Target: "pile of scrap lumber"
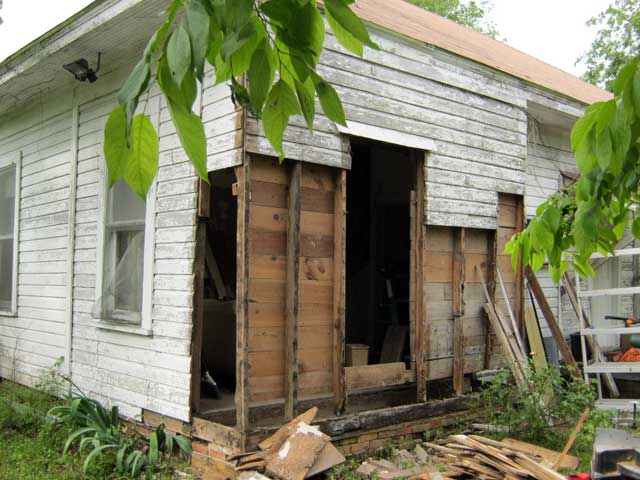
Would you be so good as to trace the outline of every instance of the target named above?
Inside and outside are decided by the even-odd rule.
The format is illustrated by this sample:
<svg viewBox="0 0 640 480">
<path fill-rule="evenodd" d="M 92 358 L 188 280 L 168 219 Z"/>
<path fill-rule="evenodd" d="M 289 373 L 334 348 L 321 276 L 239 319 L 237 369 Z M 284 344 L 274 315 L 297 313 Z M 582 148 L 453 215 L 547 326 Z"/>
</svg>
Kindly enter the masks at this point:
<svg viewBox="0 0 640 480">
<path fill-rule="evenodd" d="M 441 475 L 445 480 L 450 479 L 477 478 L 489 480 L 499 480 L 503 479 L 516 480 L 522 479 L 545 480 L 564 480 L 565 476 L 557 472 L 554 468 L 572 470 L 578 467 L 578 458 L 526 443 L 508 439 L 501 442 L 476 435 L 453 435 L 444 442 L 438 444 L 432 443 L 422 444 L 430 454 L 430 459 L 434 464 L 443 465 Z"/>
<path fill-rule="evenodd" d="M 319 409 L 314 407 L 280 428 L 277 432 L 260 443 L 257 451 L 235 456 L 236 470 L 240 473 L 239 478 L 246 480 L 259 480 L 265 478 L 264 474 L 269 478 L 276 478 L 282 480 L 301 480 L 317 474 L 345 461 L 345 457 L 332 444 L 329 437 L 321 432 L 317 427 L 311 425 Z"/>
</svg>

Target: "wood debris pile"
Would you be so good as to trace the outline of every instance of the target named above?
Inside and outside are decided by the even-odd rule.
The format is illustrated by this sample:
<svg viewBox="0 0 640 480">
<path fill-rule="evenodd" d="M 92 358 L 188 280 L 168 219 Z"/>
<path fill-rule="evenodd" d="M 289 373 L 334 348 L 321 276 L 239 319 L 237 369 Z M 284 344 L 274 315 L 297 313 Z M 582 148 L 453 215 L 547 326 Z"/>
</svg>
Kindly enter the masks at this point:
<svg viewBox="0 0 640 480">
<path fill-rule="evenodd" d="M 459 479 L 476 478 L 490 480 L 526 480 L 563 480 L 566 478 L 551 467 L 559 464 L 558 468 L 575 469 L 579 463 L 577 458 L 525 443 L 508 439 L 502 442 L 475 435 L 453 435 L 441 444 L 427 443 L 422 444 L 430 454 L 430 458 L 433 463 L 444 466 L 444 471 L 440 472 L 444 479 Z"/>
<path fill-rule="evenodd" d="M 345 461 L 345 457 L 331 444 L 329 437 L 321 432 L 317 427 L 310 425 L 319 410 L 314 407 L 280 428 L 275 434 L 261 442 L 258 446 L 259 450 L 235 456 L 237 472 L 243 473 L 241 477 L 247 480 L 252 479 L 264 479 L 263 472 L 267 477 L 283 480 L 302 480 L 311 476 L 317 474 Z"/>
</svg>

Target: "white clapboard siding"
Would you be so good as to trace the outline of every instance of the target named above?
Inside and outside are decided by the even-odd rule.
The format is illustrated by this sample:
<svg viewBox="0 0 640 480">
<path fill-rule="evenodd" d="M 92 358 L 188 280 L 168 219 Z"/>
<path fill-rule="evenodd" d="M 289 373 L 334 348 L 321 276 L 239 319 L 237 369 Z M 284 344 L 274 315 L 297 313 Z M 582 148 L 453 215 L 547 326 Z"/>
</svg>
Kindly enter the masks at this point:
<svg viewBox="0 0 640 480">
<path fill-rule="evenodd" d="M 155 273 L 163 272 L 163 262 L 169 259 L 174 263 L 166 268 L 166 274 L 151 279 L 156 290 L 153 295 L 152 334 L 148 336 L 110 330 L 92 316 L 95 300 L 97 244 L 98 195 L 100 178 L 99 169 L 102 158 L 102 143 L 104 123 L 114 104 L 114 94 L 80 106 L 78 186 L 76 204 L 76 248 L 74 258 L 74 274 L 73 377 L 78 384 L 110 404 L 117 404 L 128 416 L 139 416 L 143 408 L 180 419 L 188 419 L 190 373 L 191 313 L 193 289 L 193 260 L 195 252 L 196 186 L 194 168 L 182 151 L 165 108 L 149 115 L 165 119 L 165 123 L 159 123 L 161 154 L 157 180 Z M 160 308 L 168 313 L 157 319 L 155 312 Z M 166 283 L 175 273 L 182 281 Z M 149 104 L 158 104 L 157 98 L 151 97 Z M 178 308 L 177 315 L 169 310 Z"/>
<path fill-rule="evenodd" d="M 48 101 L 36 108 L 22 112 L 19 116 L 0 119 L 0 156 L 9 155 L 22 156 L 21 186 L 19 211 L 18 304 L 17 316 L 0 318 L 0 376 L 33 386 L 41 376 L 43 369 L 51 368 L 57 360 L 65 355 L 65 304 L 68 291 L 66 284 L 68 245 L 69 194 L 72 129 L 70 109 L 58 114 L 48 114 Z"/>
<path fill-rule="evenodd" d="M 207 138 L 207 167 L 209 171 L 213 171 L 240 165 L 242 161 L 243 112 L 231 101 L 230 88 L 225 82 L 214 86 L 214 74 L 212 69 L 208 68 L 205 74 L 204 89 L 202 96 L 202 118 Z"/>
</svg>

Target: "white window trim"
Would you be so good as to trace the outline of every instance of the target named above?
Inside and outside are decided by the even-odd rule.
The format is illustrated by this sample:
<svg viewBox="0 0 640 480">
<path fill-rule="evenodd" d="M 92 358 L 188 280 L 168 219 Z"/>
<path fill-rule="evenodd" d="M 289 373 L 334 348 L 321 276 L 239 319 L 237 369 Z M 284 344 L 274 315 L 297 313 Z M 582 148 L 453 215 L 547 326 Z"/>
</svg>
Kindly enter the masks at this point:
<svg viewBox="0 0 640 480">
<path fill-rule="evenodd" d="M 146 197 L 144 240 L 143 275 L 142 296 L 141 323 L 137 325 L 113 318 L 99 318 L 96 327 L 103 329 L 148 336 L 152 335 L 152 319 L 155 248 L 156 213 L 156 183 L 155 179 Z M 101 160 L 99 172 L 98 210 L 97 233 L 96 285 L 95 296 L 97 302 L 103 294 L 105 260 L 106 256 L 107 237 L 106 232 L 108 189 L 108 174 L 105 163 Z"/>
<path fill-rule="evenodd" d="M 20 207 L 22 152 L 16 154 L 7 156 L 4 158 L 0 158 L 0 170 L 15 165 L 15 185 L 14 212 L 13 255 L 12 285 L 11 302 L 11 307 L 9 311 L 4 310 L 0 310 L 0 316 L 17 316 L 18 302 L 18 288 L 19 246 L 19 240 Z"/>
</svg>

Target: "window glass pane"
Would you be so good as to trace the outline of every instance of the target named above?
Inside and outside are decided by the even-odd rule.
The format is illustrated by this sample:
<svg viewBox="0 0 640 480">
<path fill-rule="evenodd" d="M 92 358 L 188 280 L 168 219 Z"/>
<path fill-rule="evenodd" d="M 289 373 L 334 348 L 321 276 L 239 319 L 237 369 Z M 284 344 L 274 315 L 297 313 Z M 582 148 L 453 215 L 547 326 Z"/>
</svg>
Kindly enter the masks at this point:
<svg viewBox="0 0 640 480">
<path fill-rule="evenodd" d="M 0 170 L 0 310 L 10 310 L 12 305 L 13 271 L 13 250 L 15 199 L 15 175 L 16 171 L 15 166 Z"/>
<path fill-rule="evenodd" d="M 112 236 L 115 260 L 115 266 L 113 288 L 114 310 L 121 310 L 141 312 L 142 306 L 144 231 L 116 231 Z"/>
<path fill-rule="evenodd" d="M 145 218 L 145 203 L 136 193 L 131 190 L 124 180 L 121 179 L 109 189 L 109 193 L 111 209 L 110 216 L 111 222 L 136 221 L 143 223 Z"/>
<path fill-rule="evenodd" d="M 0 310 L 7 311 L 11 309 L 13 274 L 13 239 L 0 239 Z"/>
<path fill-rule="evenodd" d="M 15 166 L 0 170 L 0 237 L 13 237 L 15 202 Z"/>
</svg>

